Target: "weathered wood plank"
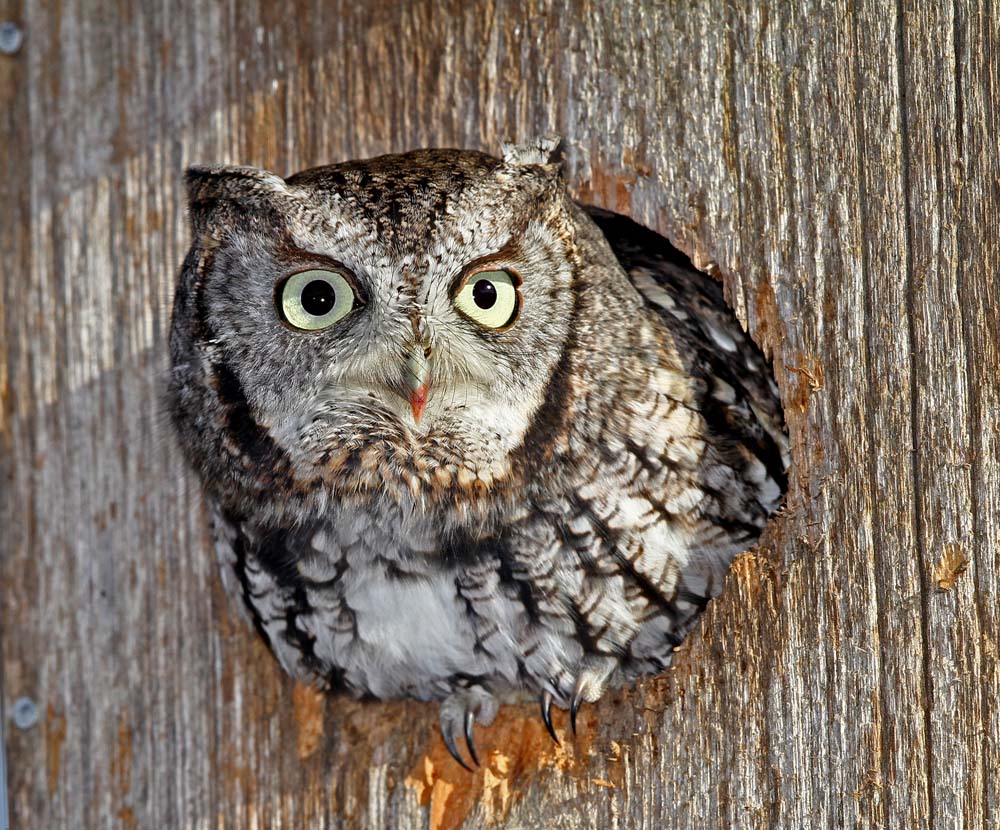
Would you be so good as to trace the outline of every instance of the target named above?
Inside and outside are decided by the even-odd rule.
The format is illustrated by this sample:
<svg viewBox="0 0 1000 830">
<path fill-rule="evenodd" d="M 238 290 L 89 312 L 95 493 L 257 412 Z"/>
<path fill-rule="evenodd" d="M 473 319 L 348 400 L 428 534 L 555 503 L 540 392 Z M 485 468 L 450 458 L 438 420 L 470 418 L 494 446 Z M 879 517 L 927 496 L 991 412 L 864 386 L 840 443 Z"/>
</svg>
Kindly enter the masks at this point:
<svg viewBox="0 0 1000 830">
<path fill-rule="evenodd" d="M 985 827 L 985 769 L 977 735 L 984 721 L 976 672 L 980 667 L 980 622 L 976 616 L 975 582 L 969 578 L 957 580 L 947 599 L 933 597 L 935 564 L 945 558 L 966 559 L 973 542 L 970 394 L 962 309 L 958 294 L 958 269 L 962 267 L 958 241 L 963 180 L 959 164 L 963 126 L 958 119 L 962 102 L 957 85 L 954 9 L 942 4 L 905 17 L 897 47 L 901 68 L 901 98 L 905 104 L 904 145 L 908 252 L 906 288 L 911 335 L 909 369 L 914 382 L 910 404 L 914 445 L 920 450 L 912 454 L 917 537 L 916 560 L 920 567 L 926 691 L 930 704 L 926 713 L 927 742 L 930 749 L 927 768 L 933 813 L 942 826 Z"/>
<path fill-rule="evenodd" d="M 999 177 L 1000 11 L 993 0 L 956 0 L 952 5 L 834 0 L 787 4 L 528 2 L 378 4 L 187 0 L 164 5 L 85 0 L 29 4 L 0 0 L 0 9 L 28 24 L 24 51 L 0 62 L 0 192 L 4 203 L 0 253 L 0 521 L 0 681 L 4 705 L 29 694 L 43 710 L 39 727 L 9 733 L 13 826 L 41 827 L 505 827 L 995 827 L 1000 817 L 1000 514 Z M 794 469 L 788 508 L 755 552 L 741 559 L 673 671 L 587 709 L 576 746 L 553 747 L 532 709 L 510 709 L 480 739 L 488 767 L 470 777 L 449 759 L 437 736 L 433 706 L 327 701 L 289 683 L 221 596 L 196 486 L 180 464 L 158 404 L 171 288 L 187 239 L 178 174 L 191 161 L 240 161 L 287 172 L 316 164 L 428 144 L 496 148 L 499 139 L 556 129 L 566 137 L 568 175 L 580 197 L 626 213 L 666 234 L 724 280 L 734 308 L 773 357 L 793 439 Z"/>
<path fill-rule="evenodd" d="M 956 114 L 959 125 L 957 163 L 961 182 L 957 226 L 959 259 L 955 270 L 966 360 L 964 368 L 968 393 L 968 458 L 961 460 L 971 470 L 972 552 L 969 571 L 974 591 L 972 602 L 980 631 L 963 646 L 976 651 L 977 664 L 962 666 L 963 692 L 967 705 L 978 710 L 982 721 L 961 715 L 980 752 L 983 775 L 984 827 L 1000 818 L 1000 711 L 995 703 L 1000 681 L 1000 513 L 1000 431 L 997 426 L 997 414 L 1000 410 L 1000 386 L 997 372 L 1000 362 L 1000 289 L 994 264 L 1000 260 L 1000 233 L 996 230 L 999 200 L 997 137 L 1000 133 L 1000 79 L 997 68 L 1000 57 L 1000 9 L 994 1 L 956 7 L 954 37 L 956 86 L 961 108 Z M 979 694 L 978 708 L 972 700 Z"/>
<path fill-rule="evenodd" d="M 4 205 L 0 226 L 0 260 L 4 277 L 0 283 L 0 355 L 11 356 L 0 360 L 0 489 L 5 490 L 14 484 L 13 451 L 10 432 L 4 427 L 12 421 L 13 402 L 8 392 L 15 345 L 3 321 L 8 316 L 6 311 L 13 303 L 17 284 L 5 276 L 23 272 L 22 265 L 28 260 L 25 242 L 30 224 L 28 190 L 29 179 L 23 165 L 16 164 L 13 154 L 0 152 L 0 204 Z M 19 147 L 27 144 L 27 93 L 22 62 L 0 56 L 0 136 Z M 4 647 L 7 627 L 4 618 L 0 614 L 0 744 L 0 822 L 0 830 L 7 830 L 9 826 L 7 735 L 11 728 L 13 702 L 6 700 L 2 690 L 7 687 Z M 5 533 L 11 550 L 17 548 L 22 529 L 12 527 L 14 518 L 7 510 L 14 505 L 6 499 L 0 499 L 0 527 L 12 528 Z M 21 19 L 21 4 L 16 0 L 0 0 L 0 20 L 18 24 Z M 0 605 L 7 592 L 4 569 L 0 568 Z M 0 547 L 0 558 L 9 554 Z"/>
</svg>

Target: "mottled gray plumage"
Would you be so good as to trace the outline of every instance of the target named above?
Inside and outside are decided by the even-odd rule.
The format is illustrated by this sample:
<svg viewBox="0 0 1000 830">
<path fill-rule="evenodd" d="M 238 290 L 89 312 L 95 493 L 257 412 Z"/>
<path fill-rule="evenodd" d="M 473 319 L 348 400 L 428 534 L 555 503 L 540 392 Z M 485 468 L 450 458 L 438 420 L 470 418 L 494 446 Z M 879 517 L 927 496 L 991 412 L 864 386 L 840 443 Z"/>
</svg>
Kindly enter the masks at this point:
<svg viewBox="0 0 1000 830">
<path fill-rule="evenodd" d="M 532 696 L 564 707 L 598 699 L 607 686 L 662 670 L 709 598 L 719 592 L 731 557 L 752 544 L 784 493 L 786 442 L 779 403 L 766 361 L 727 311 L 717 284 L 697 272 L 659 237 L 622 218 L 575 204 L 544 141 L 533 147 L 506 147 L 503 161 L 474 151 L 428 150 L 308 170 L 286 180 L 252 168 L 194 168 L 187 173 L 194 242 L 179 278 L 171 337 L 171 408 L 182 446 L 211 499 L 222 573 L 285 669 L 300 678 L 360 695 L 441 700 L 441 727 L 450 749 L 476 718 L 489 723 L 501 702 Z M 322 331 L 299 331 L 281 316 L 290 273 L 337 274 L 338 301 L 353 291 L 351 311 Z M 490 329 L 457 309 L 458 292 L 485 274 L 499 275 L 485 290 L 518 292 L 513 318 Z"/>
</svg>

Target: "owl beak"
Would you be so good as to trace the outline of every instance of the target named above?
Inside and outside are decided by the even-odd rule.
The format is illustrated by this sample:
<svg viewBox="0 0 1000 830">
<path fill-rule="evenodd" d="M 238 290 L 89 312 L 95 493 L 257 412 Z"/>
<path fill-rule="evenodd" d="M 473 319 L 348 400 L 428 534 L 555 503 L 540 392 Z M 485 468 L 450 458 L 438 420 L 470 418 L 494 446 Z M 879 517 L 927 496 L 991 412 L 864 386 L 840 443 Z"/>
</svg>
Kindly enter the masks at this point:
<svg viewBox="0 0 1000 830">
<path fill-rule="evenodd" d="M 408 391 L 408 397 L 415 423 L 420 422 L 428 397 L 430 372 L 429 355 L 429 349 L 422 349 L 418 347 L 411 352 L 407 362 L 406 376 Z"/>
</svg>

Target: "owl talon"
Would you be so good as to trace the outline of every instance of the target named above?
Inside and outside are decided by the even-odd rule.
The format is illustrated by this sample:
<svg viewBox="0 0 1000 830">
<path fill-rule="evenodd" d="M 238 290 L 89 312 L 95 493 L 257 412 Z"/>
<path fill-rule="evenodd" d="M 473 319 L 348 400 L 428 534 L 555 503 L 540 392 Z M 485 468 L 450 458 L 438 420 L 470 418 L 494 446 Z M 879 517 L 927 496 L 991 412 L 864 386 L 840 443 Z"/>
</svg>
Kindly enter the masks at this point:
<svg viewBox="0 0 1000 830">
<path fill-rule="evenodd" d="M 577 718 L 579 710 L 582 704 L 588 700 L 588 694 L 590 687 L 587 675 L 585 674 L 577 678 L 570 706 L 570 722 L 574 738 L 577 734 Z M 599 685 L 603 688 L 603 682 Z"/>
<path fill-rule="evenodd" d="M 570 721 L 571 727 L 574 737 L 577 735 L 577 717 L 579 709 L 583 701 L 583 697 L 582 690 L 578 690 L 573 697 L 570 708 Z"/>
<path fill-rule="evenodd" d="M 475 720 L 475 714 L 471 709 L 467 709 L 465 714 L 464 725 L 464 733 L 467 746 L 470 755 L 475 765 L 480 767 L 480 763 L 475 748 L 473 738 L 473 727 Z"/>
<path fill-rule="evenodd" d="M 474 768 L 468 765 L 459 752 L 454 734 L 447 728 L 442 726 L 442 737 L 446 747 L 451 755 L 462 767 L 471 772 L 474 772 Z"/>
<path fill-rule="evenodd" d="M 541 712 L 543 721 L 549 733 L 556 744 L 560 746 L 560 741 L 554 729 L 551 719 L 551 707 L 553 700 L 552 693 L 547 690 L 543 692 L 541 699 Z"/>
<path fill-rule="evenodd" d="M 443 740 L 448 751 L 460 765 L 471 772 L 476 771 L 462 756 L 459 750 L 459 742 L 463 737 L 472 761 L 477 766 L 481 765 L 474 743 L 473 729 L 476 721 L 488 726 L 495 717 L 498 707 L 496 699 L 481 686 L 472 686 L 456 689 L 442 702 L 440 712 L 440 727 Z"/>
</svg>

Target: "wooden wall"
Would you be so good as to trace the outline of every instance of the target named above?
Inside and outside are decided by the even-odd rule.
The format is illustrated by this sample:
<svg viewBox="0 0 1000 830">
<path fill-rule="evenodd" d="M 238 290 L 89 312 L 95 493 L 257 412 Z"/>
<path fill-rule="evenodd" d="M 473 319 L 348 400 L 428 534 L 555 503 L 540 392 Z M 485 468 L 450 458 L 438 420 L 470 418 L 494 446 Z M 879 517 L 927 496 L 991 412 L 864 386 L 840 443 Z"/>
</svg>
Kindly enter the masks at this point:
<svg viewBox="0 0 1000 830">
<path fill-rule="evenodd" d="M 0 638 L 13 828 L 662 828 L 1000 827 L 1000 286 L 996 274 L 1000 251 L 1000 10 L 995 1 L 604 2 L 583 0 L 453 2 L 0 0 L 0 18 L 21 21 L 27 38 L 16 56 L 0 56 Z M 188 162 L 242 162 L 288 173 L 316 164 L 433 144 L 497 149 L 499 140 L 555 130 L 566 137 L 568 174 L 578 195 L 656 228 L 722 278 L 738 315 L 773 356 L 795 450 L 788 508 L 755 551 L 742 557 L 673 671 L 585 709 L 580 739 L 553 746 L 532 708 L 509 710 L 478 739 L 486 765 L 471 776 L 446 756 L 432 706 L 325 700 L 289 681 L 224 601 L 206 534 L 203 502 L 174 450 L 159 401 L 172 285 L 188 240 L 179 177 Z M 13 701 L 24 695 L 38 703 L 40 723 L 22 731 L 8 722 Z"/>
</svg>

